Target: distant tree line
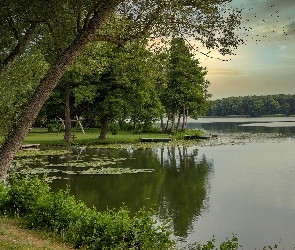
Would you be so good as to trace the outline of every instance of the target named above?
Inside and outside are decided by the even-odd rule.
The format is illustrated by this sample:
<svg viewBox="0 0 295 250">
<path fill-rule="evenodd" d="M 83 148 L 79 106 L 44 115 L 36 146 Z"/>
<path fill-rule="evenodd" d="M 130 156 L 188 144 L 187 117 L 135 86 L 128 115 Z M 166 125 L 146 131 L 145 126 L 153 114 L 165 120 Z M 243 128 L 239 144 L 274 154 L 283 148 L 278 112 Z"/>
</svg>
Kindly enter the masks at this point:
<svg viewBox="0 0 295 250">
<path fill-rule="evenodd" d="M 279 95 L 253 96 L 246 96 L 232 97 L 215 100 L 211 102 L 211 106 L 207 112 L 207 116 L 234 116 L 232 115 L 245 116 L 257 117 L 264 116 L 271 116 L 282 115 L 289 116 L 295 114 L 295 95 L 285 94 L 277 94 Z"/>
</svg>

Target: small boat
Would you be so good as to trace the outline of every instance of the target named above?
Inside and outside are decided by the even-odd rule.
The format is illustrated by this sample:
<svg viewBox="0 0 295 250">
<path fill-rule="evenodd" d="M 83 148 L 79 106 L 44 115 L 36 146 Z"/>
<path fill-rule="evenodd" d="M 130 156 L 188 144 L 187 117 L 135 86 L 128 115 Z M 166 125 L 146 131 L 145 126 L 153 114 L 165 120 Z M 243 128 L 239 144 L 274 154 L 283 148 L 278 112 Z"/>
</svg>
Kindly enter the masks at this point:
<svg viewBox="0 0 295 250">
<path fill-rule="evenodd" d="M 185 135 L 185 139 L 188 140 L 193 140 L 200 139 L 205 140 L 203 139 L 207 140 L 205 139 L 210 139 L 211 136 L 209 135 L 203 134 L 205 135 Z"/>
<path fill-rule="evenodd" d="M 141 142 L 170 142 L 171 140 L 171 138 L 141 138 Z"/>
</svg>

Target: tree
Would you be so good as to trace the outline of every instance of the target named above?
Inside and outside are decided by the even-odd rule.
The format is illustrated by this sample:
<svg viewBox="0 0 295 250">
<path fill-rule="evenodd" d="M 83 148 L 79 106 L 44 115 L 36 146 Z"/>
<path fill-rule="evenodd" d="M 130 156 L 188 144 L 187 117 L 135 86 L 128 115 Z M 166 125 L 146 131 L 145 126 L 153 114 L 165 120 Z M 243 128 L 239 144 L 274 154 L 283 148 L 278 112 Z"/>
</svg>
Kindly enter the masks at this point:
<svg viewBox="0 0 295 250">
<path fill-rule="evenodd" d="M 273 115 L 291 115 L 295 114 L 293 105 L 295 99 L 295 95 L 288 95 L 280 94 L 278 95 L 254 96 L 248 96 L 230 97 L 212 101 L 212 107 L 208 110 L 207 115 L 216 116 L 242 115 L 252 116 L 254 117 L 266 115 L 266 116 Z"/>
<path fill-rule="evenodd" d="M 104 67 L 101 73 L 90 76 L 85 75 L 82 79 L 83 85 L 81 84 L 76 90 L 77 100 L 80 102 L 84 100 L 84 106 L 90 106 L 84 113 L 85 118 L 91 114 L 95 114 L 102 128 L 99 138 L 105 140 L 109 122 L 121 121 L 131 117 L 134 125 L 134 132 L 138 123 L 149 124 L 158 117 L 162 110 L 162 106 L 159 100 L 156 90 L 157 76 L 159 75 L 156 57 L 155 59 L 154 54 L 146 49 L 144 45 L 135 41 L 122 48 L 105 44 L 101 44 L 100 49 L 104 53 L 92 56 L 92 60 L 98 65 L 103 63 Z M 92 97 L 84 94 L 91 85 L 95 87 Z M 87 101 L 91 103 L 91 105 L 87 105 Z"/>
<path fill-rule="evenodd" d="M 161 0 L 147 1 L 102 0 L 98 1 L 50 1 L 46 2 L 49 8 L 44 8 L 43 2 L 33 0 L 28 3 L 24 1 L 7 1 L 8 5 L 17 4 L 19 8 L 14 8 L 13 16 L 19 17 L 24 10 L 28 8 L 33 12 L 28 15 L 30 23 L 39 22 L 44 24 L 36 36 L 47 51 L 53 51 L 50 60 L 51 64 L 49 69 L 36 89 L 30 100 L 25 107 L 17 122 L 13 127 L 1 147 L 0 164 L 0 181 L 4 178 L 15 153 L 16 153 L 44 103 L 48 98 L 62 76 L 84 48 L 90 43 L 96 40 L 113 42 L 123 45 L 129 40 L 138 37 L 146 38 L 151 37 L 162 37 L 178 33 L 183 33 L 202 43 L 209 49 L 217 49 L 222 54 L 230 54 L 241 41 L 234 33 L 236 28 L 240 25 L 240 11 L 233 11 L 225 13 L 223 6 L 228 0 L 189 1 L 185 0 L 159 1 Z M 19 24 L 25 23 L 29 20 L 20 18 Z M 39 19 L 44 14 L 45 19 Z M 5 17 L 10 15 L 5 13 Z"/>
<path fill-rule="evenodd" d="M 193 55 L 190 51 L 183 38 L 172 38 L 171 43 L 168 70 L 167 69 L 168 79 L 167 90 L 164 92 L 165 96 L 165 104 L 166 110 L 172 118 L 171 134 L 174 132 L 174 120 L 177 113 L 179 117 L 177 125 L 177 130 L 179 125 L 181 116 L 183 117 L 183 123 L 182 130 L 185 130 L 185 126 L 188 115 L 197 118 L 200 113 L 204 113 L 207 100 L 210 95 L 206 92 L 209 86 L 209 82 L 204 78 L 207 73 L 205 69 L 199 65 L 199 61 L 193 58 Z"/>
</svg>

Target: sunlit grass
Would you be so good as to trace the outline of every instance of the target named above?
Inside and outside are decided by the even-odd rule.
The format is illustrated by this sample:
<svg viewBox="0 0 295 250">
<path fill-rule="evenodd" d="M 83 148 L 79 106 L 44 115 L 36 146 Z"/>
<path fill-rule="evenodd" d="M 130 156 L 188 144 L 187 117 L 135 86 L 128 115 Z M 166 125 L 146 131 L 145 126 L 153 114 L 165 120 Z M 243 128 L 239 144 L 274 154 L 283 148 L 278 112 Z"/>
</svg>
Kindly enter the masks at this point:
<svg viewBox="0 0 295 250">
<path fill-rule="evenodd" d="M 100 133 L 100 129 L 90 128 L 92 129 L 85 129 L 85 134 L 82 133 L 81 129 L 72 129 L 73 142 L 80 145 L 85 144 L 87 145 L 92 144 L 98 144 L 121 143 L 126 143 L 139 142 L 141 138 L 166 138 L 170 136 L 166 133 L 149 133 L 133 134 L 132 132 L 124 131 L 120 131 L 115 135 L 110 134 L 112 133 L 107 133 L 107 140 L 98 139 Z M 57 131 L 53 132 L 49 132 L 44 128 L 32 128 L 26 137 L 24 143 L 28 144 L 32 144 L 55 145 L 61 145 L 65 142 L 63 140 L 64 136 L 64 132 L 58 133 Z"/>
</svg>

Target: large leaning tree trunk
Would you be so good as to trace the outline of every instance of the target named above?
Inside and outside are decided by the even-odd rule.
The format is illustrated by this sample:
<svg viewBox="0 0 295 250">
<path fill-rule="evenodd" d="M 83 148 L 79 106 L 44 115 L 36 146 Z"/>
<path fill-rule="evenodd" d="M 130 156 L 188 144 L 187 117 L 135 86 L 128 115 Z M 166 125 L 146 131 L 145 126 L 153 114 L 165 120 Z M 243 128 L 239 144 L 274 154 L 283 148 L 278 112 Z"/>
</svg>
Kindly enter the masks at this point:
<svg viewBox="0 0 295 250">
<path fill-rule="evenodd" d="M 35 91 L 19 119 L 14 127 L 8 135 L 7 138 L 1 147 L 0 156 L 0 182 L 3 180 L 16 153 L 20 147 L 24 139 L 43 105 L 48 98 L 60 79 L 67 69 L 85 47 L 88 44 L 96 39 L 95 35 L 99 28 L 112 13 L 120 2 L 119 0 L 111 0 L 107 1 L 102 1 L 106 3 L 100 7 L 97 11 L 95 11 L 89 23 L 76 37 L 72 43 L 50 68 Z"/>
</svg>

